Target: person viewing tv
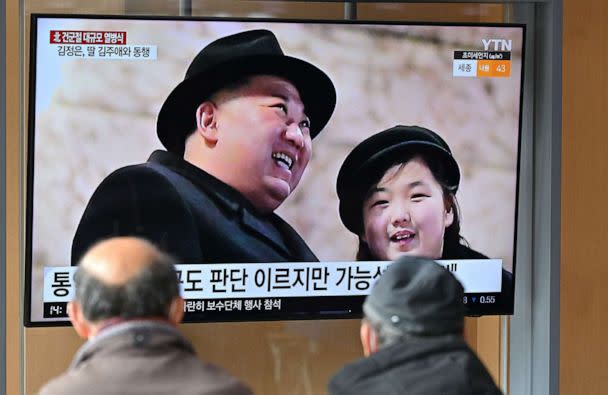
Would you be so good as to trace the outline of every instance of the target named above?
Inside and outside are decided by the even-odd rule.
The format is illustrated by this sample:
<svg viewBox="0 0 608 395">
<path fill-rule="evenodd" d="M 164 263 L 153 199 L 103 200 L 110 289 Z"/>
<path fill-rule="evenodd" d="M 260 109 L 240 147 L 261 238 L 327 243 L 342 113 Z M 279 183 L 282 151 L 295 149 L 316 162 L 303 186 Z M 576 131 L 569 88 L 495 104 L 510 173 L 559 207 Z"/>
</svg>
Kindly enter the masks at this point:
<svg viewBox="0 0 608 395">
<path fill-rule="evenodd" d="M 199 360 L 192 345 L 176 327 L 184 315 L 184 301 L 179 294 L 179 286 L 172 257 L 160 251 L 147 240 L 133 237 L 117 237 L 98 242 L 86 252 L 75 274 L 75 297 L 67 306 L 68 315 L 77 334 L 88 341 L 78 351 L 67 371 L 44 386 L 39 395 L 102 394 L 201 394 L 248 395 L 252 392 L 240 381 L 218 367 Z"/>
<path fill-rule="evenodd" d="M 410 256 L 401 256 L 379 278 L 363 305 L 363 318 L 360 329 L 360 338 L 365 357 L 348 364 L 332 377 L 328 385 L 329 395 L 370 394 L 389 395 L 393 394 L 494 395 L 501 394 L 489 373 L 463 338 L 464 322 L 463 287 L 450 272 L 430 259 Z"/>
<path fill-rule="evenodd" d="M 323 71 L 308 62 L 284 54 L 275 35 L 269 30 L 251 30 L 219 38 L 203 48 L 192 61 L 182 82 L 175 87 L 163 104 L 157 119 L 157 134 L 166 151 L 154 151 L 146 163 L 118 169 L 103 180 L 89 201 L 73 238 L 71 256 L 71 265 L 76 265 L 86 250 L 97 241 L 106 237 L 132 235 L 146 238 L 173 255 L 182 263 L 319 261 L 295 230 L 274 212 L 296 188 L 311 158 L 313 140 L 327 124 L 335 108 L 336 94 L 333 83 Z"/>
<path fill-rule="evenodd" d="M 421 256 L 433 259 L 485 259 L 487 256 L 469 247 L 460 233 L 460 216 L 456 196 L 460 181 L 459 166 L 448 145 L 437 133 L 423 127 L 398 125 L 373 135 L 360 143 L 348 154 L 339 171 L 337 182 L 340 218 L 347 229 L 358 236 L 359 244 L 356 260 L 394 260 L 403 255 Z M 504 295 L 512 290 L 512 274 L 502 269 L 502 291 Z M 505 302 L 510 301 L 511 297 L 504 297 Z"/>
</svg>

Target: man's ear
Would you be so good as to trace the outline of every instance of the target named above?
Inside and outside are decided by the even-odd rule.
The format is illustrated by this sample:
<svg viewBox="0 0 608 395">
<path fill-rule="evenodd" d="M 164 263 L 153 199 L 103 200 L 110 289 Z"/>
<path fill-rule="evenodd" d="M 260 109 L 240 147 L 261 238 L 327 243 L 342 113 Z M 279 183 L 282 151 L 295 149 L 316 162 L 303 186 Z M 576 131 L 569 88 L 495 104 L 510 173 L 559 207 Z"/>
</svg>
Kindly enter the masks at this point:
<svg viewBox="0 0 608 395">
<path fill-rule="evenodd" d="M 361 325 L 360 332 L 360 336 L 364 354 L 366 357 L 377 351 L 378 348 L 376 335 L 374 330 L 370 324 L 367 321 L 363 320 Z"/>
<path fill-rule="evenodd" d="M 198 106 L 196 113 L 197 133 L 201 135 L 207 144 L 214 145 L 216 144 L 218 139 L 217 132 L 217 107 L 212 101 L 206 101 Z"/>
<path fill-rule="evenodd" d="M 177 326 L 181 322 L 184 315 L 184 299 L 179 296 L 172 300 L 169 310 L 168 319 L 170 323 Z"/>
<path fill-rule="evenodd" d="M 84 339 L 88 339 L 91 335 L 92 329 L 90 324 L 84 317 L 80 304 L 76 301 L 70 301 L 67 305 L 67 312 L 70 320 L 75 330 L 80 337 Z"/>
</svg>

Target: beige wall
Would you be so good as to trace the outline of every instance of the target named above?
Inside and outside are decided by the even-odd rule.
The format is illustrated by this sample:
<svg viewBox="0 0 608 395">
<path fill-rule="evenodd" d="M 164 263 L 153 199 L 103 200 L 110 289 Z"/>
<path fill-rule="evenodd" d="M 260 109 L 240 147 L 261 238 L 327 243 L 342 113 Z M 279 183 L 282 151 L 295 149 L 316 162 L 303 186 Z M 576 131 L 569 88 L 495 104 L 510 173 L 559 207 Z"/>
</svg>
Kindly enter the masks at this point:
<svg viewBox="0 0 608 395">
<path fill-rule="evenodd" d="M 562 181 L 561 231 L 560 332 L 560 393 L 565 395 L 574 394 L 606 394 L 606 380 L 608 376 L 608 343 L 606 339 L 608 324 L 608 305 L 606 301 L 605 282 L 608 277 L 608 263 L 604 247 L 608 240 L 608 217 L 606 206 L 608 191 L 608 129 L 606 118 L 608 107 L 608 2 L 597 0 L 564 0 L 563 52 Z"/>
<path fill-rule="evenodd" d="M 20 302 L 22 298 L 22 291 L 20 285 L 20 273 L 21 263 L 19 246 L 21 228 L 20 224 L 19 181 L 19 154 L 20 150 L 19 135 L 20 126 L 19 111 L 19 102 L 13 98 L 19 97 L 19 42 L 18 38 L 19 26 L 19 12 L 18 1 L 9 0 L 5 3 L 5 16 L 7 33 L 0 33 L 0 39 L 6 40 L 6 146 L 6 292 L 6 394 L 17 394 L 20 387 L 20 343 L 22 329 L 21 322 Z"/>
<path fill-rule="evenodd" d="M 315 394 L 322 393 L 329 376 L 345 362 L 360 356 L 358 337 L 358 321 L 316 321 L 225 324 L 184 324 L 183 329 L 192 340 L 201 356 L 224 366 L 250 383 L 256 392 L 265 394 L 282 393 Z M 19 1 L 6 0 L 7 36 L 7 85 L 7 183 L 7 372 L 7 394 L 17 394 L 22 384 L 26 394 L 35 393 L 43 383 L 64 370 L 81 342 L 69 327 L 55 328 L 30 328 L 23 330 L 20 324 L 21 314 L 19 307 L 23 292 L 20 286 L 20 269 L 23 263 L 20 248 L 21 226 L 19 213 L 23 196 L 20 192 L 20 123 L 18 101 L 9 99 L 19 97 L 18 63 L 19 55 Z M 498 316 L 479 319 L 468 319 L 466 325 L 466 336 L 468 341 L 478 352 L 497 380 L 500 372 L 499 345 L 500 333 Z M 423 20 L 438 14 L 437 9 L 429 11 L 417 5 L 405 8 L 404 15 L 413 20 Z M 396 15 L 394 5 L 388 5 L 375 14 L 368 9 L 361 9 L 359 17 L 382 18 Z M 450 6 L 450 13 L 457 19 L 470 21 L 471 5 Z M 478 21 L 492 21 L 500 17 L 501 10 L 493 6 L 484 6 Z M 95 8 L 98 2 L 74 1 L 73 4 L 88 4 L 79 8 L 80 12 L 102 12 Z M 40 10 L 42 2 L 27 2 L 26 12 L 30 9 Z M 106 6 L 119 9 L 122 1 L 102 2 Z M 335 10 L 338 19 L 342 12 L 340 8 Z M 308 8 L 306 17 L 314 17 Z M 161 7 L 163 2 L 154 2 Z M 68 2 L 60 2 L 65 7 Z"/>
</svg>

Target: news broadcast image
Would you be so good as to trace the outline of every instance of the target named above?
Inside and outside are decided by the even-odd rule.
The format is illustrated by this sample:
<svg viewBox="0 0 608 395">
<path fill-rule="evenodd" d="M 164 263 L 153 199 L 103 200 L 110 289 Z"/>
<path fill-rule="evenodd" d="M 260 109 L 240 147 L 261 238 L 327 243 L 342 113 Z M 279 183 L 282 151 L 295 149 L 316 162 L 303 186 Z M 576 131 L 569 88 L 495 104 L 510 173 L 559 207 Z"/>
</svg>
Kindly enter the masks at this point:
<svg viewBox="0 0 608 395">
<path fill-rule="evenodd" d="M 183 78 L 189 63 L 205 45 L 222 36 L 246 30 L 263 28 L 273 31 L 285 53 L 316 65 L 332 79 L 337 93 L 336 109 L 328 124 L 313 141 L 312 158 L 298 186 L 276 212 L 299 233 L 322 263 L 311 264 L 318 276 L 339 276 L 338 268 L 370 272 L 369 285 L 374 274 L 385 269 L 387 262 L 356 263 L 358 239 L 340 221 L 336 184 L 337 172 L 349 152 L 366 137 L 396 125 L 418 125 L 437 132 L 449 145 L 462 174 L 457 196 L 461 217 L 461 233 L 472 248 L 491 258 L 487 265 L 469 269 L 471 277 L 482 276 L 485 267 L 494 281 L 501 276 L 501 268 L 513 273 L 516 220 L 523 35 L 522 26 L 430 25 L 363 23 L 276 22 L 249 20 L 178 20 L 44 16 L 36 19 L 36 34 L 32 43 L 36 61 L 31 70 L 35 78 L 31 101 L 36 111 L 30 117 L 31 198 L 29 250 L 31 303 L 29 317 L 32 323 L 49 323 L 67 320 L 56 304 L 45 307 L 43 301 L 53 301 L 53 281 L 70 292 L 70 256 L 72 239 L 89 198 L 103 179 L 119 167 L 145 162 L 153 151 L 163 148 L 156 134 L 156 117 L 167 95 Z M 292 317 L 285 309 L 298 308 L 317 295 L 311 287 L 292 290 L 292 294 L 276 292 L 257 293 L 253 284 L 247 300 L 242 300 L 241 310 L 276 312 L 271 318 Z M 186 288 L 201 279 L 193 262 L 183 263 L 182 284 Z M 334 296 L 355 297 L 359 303 L 370 288 L 343 291 L 333 283 Z M 467 269 L 460 260 L 453 269 L 465 277 Z M 306 270 L 305 265 L 284 265 L 275 269 Z M 236 310 L 235 297 L 224 300 Z M 214 298 L 212 292 L 199 299 Z M 259 264 L 250 270 L 265 270 Z"/>
</svg>

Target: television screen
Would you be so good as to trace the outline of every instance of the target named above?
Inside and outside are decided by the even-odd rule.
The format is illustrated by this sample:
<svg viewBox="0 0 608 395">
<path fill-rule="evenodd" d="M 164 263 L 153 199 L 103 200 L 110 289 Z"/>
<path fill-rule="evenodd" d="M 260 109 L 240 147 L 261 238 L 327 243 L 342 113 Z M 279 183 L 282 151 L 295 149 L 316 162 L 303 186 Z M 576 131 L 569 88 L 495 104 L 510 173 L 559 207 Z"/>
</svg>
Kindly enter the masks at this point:
<svg viewBox="0 0 608 395">
<path fill-rule="evenodd" d="M 440 24 L 286 20 L 32 15 L 28 152 L 26 325 L 61 325 L 67 323 L 66 304 L 74 295 L 73 274 L 84 252 L 96 242 L 114 236 L 143 236 L 175 257 L 187 322 L 344 318 L 360 317 L 362 300 L 394 257 L 404 254 L 429 255 L 455 274 L 465 287 L 464 303 L 469 315 L 513 313 L 524 25 Z M 232 139 L 210 120 L 213 111 L 234 104 L 233 119 L 222 118 L 221 126 L 230 125 Z M 274 59 L 247 55 L 247 37 L 258 34 L 264 42 L 260 50 L 273 52 Z M 411 178 L 401 190 L 400 180 L 417 171 L 428 180 L 427 191 L 415 191 Z M 392 151 L 391 144 L 402 145 L 416 133 L 431 149 L 409 144 L 407 150 Z M 272 92 L 258 97 L 255 89 L 279 84 L 290 97 Z M 276 199 L 269 203 L 254 192 L 265 181 Z M 273 99 L 262 110 L 233 98 Z M 267 126 L 277 119 L 260 117 L 264 110 L 284 120 L 280 133 Z M 382 152 L 385 168 L 376 168 L 373 177 L 365 167 Z M 272 180 L 256 176 L 260 162 L 272 170 Z M 440 198 L 425 211 L 423 202 L 433 196 Z M 212 151 L 230 144 L 235 148 L 218 155 Z M 380 136 L 395 135 L 395 141 L 372 136 L 398 126 Z M 439 155 L 445 168 L 438 171 L 433 159 Z M 254 29 L 231 40 L 215 40 Z M 284 55 L 271 45 L 275 37 Z"/>
</svg>

